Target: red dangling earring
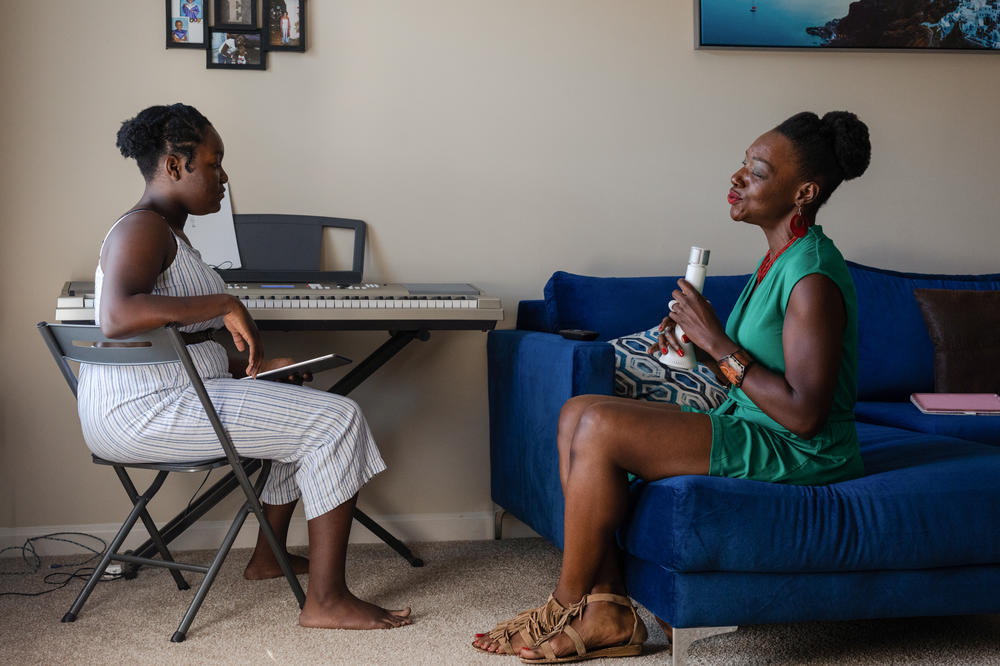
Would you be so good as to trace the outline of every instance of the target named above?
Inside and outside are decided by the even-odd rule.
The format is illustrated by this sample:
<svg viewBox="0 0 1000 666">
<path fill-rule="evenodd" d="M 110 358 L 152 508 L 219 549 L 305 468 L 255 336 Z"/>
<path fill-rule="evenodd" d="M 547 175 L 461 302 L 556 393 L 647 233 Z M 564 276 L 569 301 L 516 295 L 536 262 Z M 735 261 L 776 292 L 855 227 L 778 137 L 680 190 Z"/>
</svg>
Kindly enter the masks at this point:
<svg viewBox="0 0 1000 666">
<path fill-rule="evenodd" d="M 799 206 L 795 215 L 790 219 L 790 228 L 792 235 L 796 238 L 802 238 L 806 235 L 808 227 L 802 217 L 801 212 L 801 206 Z"/>
</svg>

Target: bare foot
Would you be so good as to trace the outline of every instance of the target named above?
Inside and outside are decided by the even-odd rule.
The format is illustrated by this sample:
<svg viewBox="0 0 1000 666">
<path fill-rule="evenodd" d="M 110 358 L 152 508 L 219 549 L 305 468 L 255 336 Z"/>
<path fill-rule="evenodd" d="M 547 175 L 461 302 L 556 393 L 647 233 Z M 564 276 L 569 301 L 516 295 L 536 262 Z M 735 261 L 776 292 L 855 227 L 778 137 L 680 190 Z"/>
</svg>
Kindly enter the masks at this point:
<svg viewBox="0 0 1000 666">
<path fill-rule="evenodd" d="M 582 616 L 569 623 L 578 633 L 589 651 L 605 647 L 623 644 L 631 638 L 633 630 L 633 615 L 630 609 L 614 603 L 593 601 L 585 607 Z M 571 638 L 563 632 L 550 639 L 550 645 L 557 656 L 576 655 L 576 649 Z M 517 654 L 524 659 L 544 659 L 545 655 L 541 649 L 522 648 Z"/>
<path fill-rule="evenodd" d="M 265 555 L 254 553 L 244 571 L 243 577 L 248 580 L 261 580 L 281 577 L 283 574 L 273 554 L 268 550 Z M 293 571 L 296 575 L 307 574 L 309 570 L 309 561 L 306 557 L 285 553 Z"/>
<path fill-rule="evenodd" d="M 348 593 L 326 603 L 313 602 L 307 597 L 305 605 L 299 616 L 299 624 L 304 627 L 319 628 L 364 630 L 371 629 L 390 629 L 412 624 L 410 607 L 399 610 L 387 610 L 359 599 L 352 594 Z"/>
</svg>

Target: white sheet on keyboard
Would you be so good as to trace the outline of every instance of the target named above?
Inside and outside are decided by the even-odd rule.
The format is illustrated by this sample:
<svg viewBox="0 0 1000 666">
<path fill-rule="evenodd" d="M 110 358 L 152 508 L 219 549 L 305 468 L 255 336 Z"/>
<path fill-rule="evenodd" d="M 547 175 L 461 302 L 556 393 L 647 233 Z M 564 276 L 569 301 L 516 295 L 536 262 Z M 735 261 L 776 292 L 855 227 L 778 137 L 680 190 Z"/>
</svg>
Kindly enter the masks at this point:
<svg viewBox="0 0 1000 666">
<path fill-rule="evenodd" d="M 225 186 L 225 194 L 218 212 L 201 216 L 190 215 L 185 226 L 185 233 L 193 245 L 201 254 L 203 261 L 215 268 L 226 269 L 241 268 L 241 264 L 236 235 L 228 182 Z"/>
</svg>

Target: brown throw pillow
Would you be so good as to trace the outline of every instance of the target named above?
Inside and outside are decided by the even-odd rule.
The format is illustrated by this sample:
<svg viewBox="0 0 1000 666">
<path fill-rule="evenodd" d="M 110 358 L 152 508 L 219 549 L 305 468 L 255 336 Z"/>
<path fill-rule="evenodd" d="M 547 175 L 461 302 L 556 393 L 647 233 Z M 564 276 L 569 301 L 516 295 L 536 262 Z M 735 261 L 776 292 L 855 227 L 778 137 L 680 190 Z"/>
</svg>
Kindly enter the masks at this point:
<svg viewBox="0 0 1000 666">
<path fill-rule="evenodd" d="M 976 393 L 981 392 L 1000 393 L 1000 291 L 933 289 L 915 289 L 914 294 L 920 308 L 935 350 L 934 365 L 934 386 L 936 392 Z"/>
</svg>

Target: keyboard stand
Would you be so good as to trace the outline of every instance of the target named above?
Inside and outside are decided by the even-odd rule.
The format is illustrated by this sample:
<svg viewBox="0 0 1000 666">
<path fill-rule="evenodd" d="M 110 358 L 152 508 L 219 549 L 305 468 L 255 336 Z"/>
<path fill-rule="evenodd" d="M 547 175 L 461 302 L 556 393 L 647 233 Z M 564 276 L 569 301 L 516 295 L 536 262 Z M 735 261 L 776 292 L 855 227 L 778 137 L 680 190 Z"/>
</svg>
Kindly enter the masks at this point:
<svg viewBox="0 0 1000 666">
<path fill-rule="evenodd" d="M 360 384 L 400 351 L 415 338 L 425 342 L 431 336 L 427 330 L 408 330 L 402 331 L 390 332 L 390 339 L 374 351 L 335 384 L 327 391 L 340 395 L 346 395 Z M 353 513 L 354 518 L 404 558 L 414 567 L 424 567 L 423 560 L 415 556 L 409 548 L 374 520 L 355 507 Z"/>
</svg>

